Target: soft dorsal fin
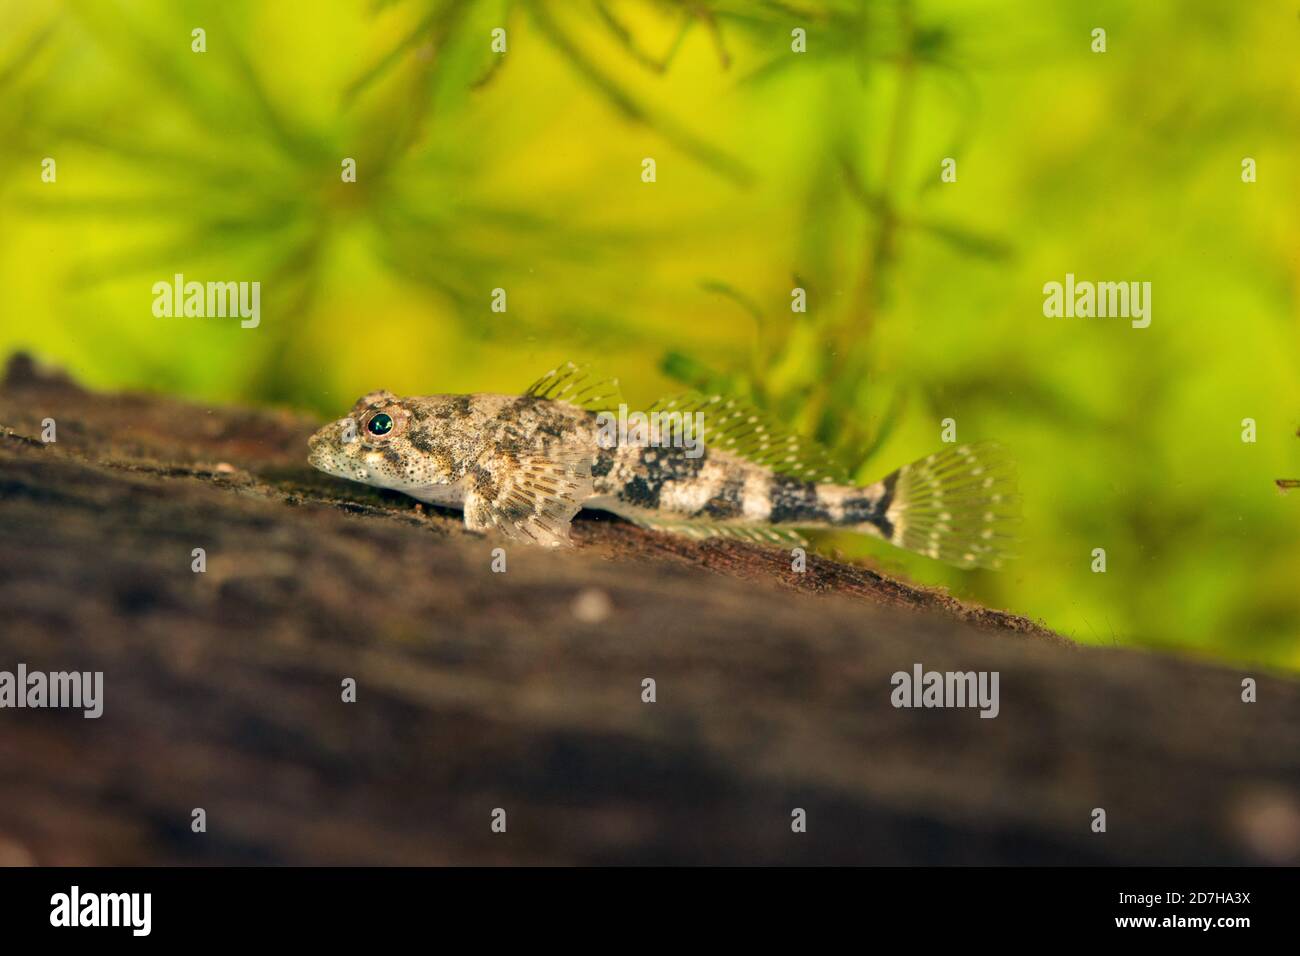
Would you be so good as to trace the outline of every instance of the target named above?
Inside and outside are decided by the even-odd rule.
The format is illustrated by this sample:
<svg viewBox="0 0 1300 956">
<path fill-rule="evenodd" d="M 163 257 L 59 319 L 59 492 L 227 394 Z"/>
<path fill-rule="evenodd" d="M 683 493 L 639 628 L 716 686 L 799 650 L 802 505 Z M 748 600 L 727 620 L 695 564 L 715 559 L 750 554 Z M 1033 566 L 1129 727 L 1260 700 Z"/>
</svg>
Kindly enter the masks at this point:
<svg viewBox="0 0 1300 956">
<path fill-rule="evenodd" d="M 623 401 L 617 379 L 601 377 L 586 366 L 581 366 L 569 362 L 547 372 L 525 391 L 526 395 L 552 401 L 561 401 L 591 411 L 616 410 Z"/>
<path fill-rule="evenodd" d="M 707 448 L 732 454 L 781 474 L 810 482 L 848 484 L 850 480 L 845 469 L 835 461 L 825 449 L 812 440 L 799 435 L 774 420 L 769 414 L 746 401 L 716 394 L 708 395 L 692 391 L 661 400 L 652 407 L 651 411 L 689 414 L 702 413 L 704 426 L 702 440 Z"/>
</svg>

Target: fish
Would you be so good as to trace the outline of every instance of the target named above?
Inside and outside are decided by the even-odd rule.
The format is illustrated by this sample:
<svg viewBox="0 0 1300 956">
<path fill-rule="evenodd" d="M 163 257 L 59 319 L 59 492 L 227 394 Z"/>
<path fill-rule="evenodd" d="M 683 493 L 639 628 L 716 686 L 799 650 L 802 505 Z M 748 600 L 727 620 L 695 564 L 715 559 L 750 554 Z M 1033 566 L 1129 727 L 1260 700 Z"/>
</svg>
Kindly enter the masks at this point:
<svg viewBox="0 0 1300 956">
<path fill-rule="evenodd" d="M 347 415 L 322 427 L 308 440 L 310 465 L 332 476 L 406 494 L 421 502 L 462 511 L 469 532 L 499 532 L 509 539 L 549 547 L 571 546 L 571 520 L 582 509 L 606 511 L 649 530 L 699 539 L 721 537 L 783 545 L 806 545 L 804 532 L 836 528 L 866 535 L 959 568 L 999 568 L 1013 555 L 1019 500 L 1014 463 L 997 442 L 957 444 L 899 468 L 871 484 L 856 485 L 827 452 L 744 399 L 691 391 L 657 402 L 646 414 L 628 416 L 616 380 L 606 378 L 570 362 L 548 371 L 520 395 L 482 393 L 400 397 L 384 389 L 361 396 Z"/>
</svg>

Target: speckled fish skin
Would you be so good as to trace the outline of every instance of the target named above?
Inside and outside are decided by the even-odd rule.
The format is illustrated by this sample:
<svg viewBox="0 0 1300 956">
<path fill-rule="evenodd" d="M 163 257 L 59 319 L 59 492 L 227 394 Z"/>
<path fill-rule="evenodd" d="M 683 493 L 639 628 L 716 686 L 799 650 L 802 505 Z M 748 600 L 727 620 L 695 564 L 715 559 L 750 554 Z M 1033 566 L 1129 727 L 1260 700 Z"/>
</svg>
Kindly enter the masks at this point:
<svg viewBox="0 0 1300 956">
<path fill-rule="evenodd" d="M 782 473 L 706 443 L 698 457 L 689 457 L 683 447 L 602 446 L 597 411 L 537 395 L 472 394 L 399 397 L 385 391 L 363 396 L 347 416 L 323 427 L 310 440 L 310 464 L 331 475 L 401 492 L 431 504 L 463 509 L 467 528 L 474 531 L 498 530 L 513 538 L 553 546 L 568 543 L 570 519 L 582 506 L 612 512 L 646 527 L 704 537 L 719 535 L 771 541 L 799 541 L 794 529 L 849 528 L 961 567 L 996 567 L 1005 555 L 1003 523 L 1011 496 L 1003 471 L 993 472 L 980 446 L 960 446 L 903 468 L 868 486 L 810 481 Z M 393 426 L 387 434 L 374 435 L 368 427 L 376 416 L 388 416 Z"/>
</svg>

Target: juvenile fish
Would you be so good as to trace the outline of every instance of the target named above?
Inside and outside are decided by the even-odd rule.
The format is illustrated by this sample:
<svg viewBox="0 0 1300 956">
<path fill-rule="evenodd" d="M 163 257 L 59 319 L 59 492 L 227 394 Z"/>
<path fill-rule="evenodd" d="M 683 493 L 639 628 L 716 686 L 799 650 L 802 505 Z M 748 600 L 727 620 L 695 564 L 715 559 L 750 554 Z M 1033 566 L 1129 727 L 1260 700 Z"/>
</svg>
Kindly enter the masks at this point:
<svg viewBox="0 0 1300 956">
<path fill-rule="evenodd" d="M 383 390 L 361 397 L 347 416 L 323 427 L 309 441 L 311 465 L 331 475 L 402 492 L 426 503 L 463 510 L 466 528 L 478 532 L 497 530 L 512 538 L 552 546 L 568 544 L 571 518 L 582 508 L 606 510 L 647 528 L 700 538 L 718 536 L 786 543 L 800 542 L 799 529 L 839 528 L 875 536 L 895 545 L 959 567 L 1000 567 L 1012 542 L 1018 502 L 1013 471 L 995 444 L 958 445 L 903 467 L 868 486 L 852 485 L 822 450 L 768 420 L 763 413 L 738 399 L 693 393 L 658 403 L 651 411 L 704 423 L 702 439 L 684 446 L 642 441 L 609 442 L 608 410 L 620 405 L 616 383 L 597 380 L 571 363 L 548 373 L 521 395 L 482 394 L 400 397 Z"/>
</svg>

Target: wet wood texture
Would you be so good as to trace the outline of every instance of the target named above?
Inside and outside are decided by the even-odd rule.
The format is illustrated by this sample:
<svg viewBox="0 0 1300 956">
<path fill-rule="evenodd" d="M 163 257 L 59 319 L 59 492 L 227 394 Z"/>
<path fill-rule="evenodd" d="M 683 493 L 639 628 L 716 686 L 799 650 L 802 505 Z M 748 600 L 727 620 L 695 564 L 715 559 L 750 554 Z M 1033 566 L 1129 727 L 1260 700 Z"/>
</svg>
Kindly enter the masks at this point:
<svg viewBox="0 0 1300 956">
<path fill-rule="evenodd" d="M 1293 863 L 1300 859 L 1300 689 L 1293 680 L 1116 648 L 1081 648 L 1020 617 L 970 606 L 864 568 L 811 556 L 806 574 L 791 572 L 789 553 L 740 543 L 696 542 L 646 533 L 614 519 L 580 518 L 572 551 L 544 552 L 465 534 L 457 515 L 317 473 L 305 465 L 306 438 L 318 422 L 292 413 L 199 407 L 161 396 L 95 394 L 16 357 L 0 393 L 0 669 L 104 671 L 104 716 L 52 710 L 0 710 L 0 862 L 52 864 L 236 863 L 373 864 L 512 863 Z M 892 707 L 890 675 L 920 662 L 926 669 L 999 671 L 1001 713 Z M 1240 701 L 1244 676 L 1258 679 L 1258 703 Z M 492 573 L 491 549 L 506 547 L 507 573 Z M 1092 833 L 1093 808 L 1106 809 L 1107 833 Z M 793 809 L 807 811 L 807 833 L 791 832 Z M 206 810 L 207 832 L 191 832 L 192 809 Z M 193 548 L 206 549 L 207 572 L 191 571 Z M 56 420 L 57 442 L 40 441 L 44 418 Z M 506 810 L 506 833 L 490 830 L 493 809 Z M 356 703 L 341 700 L 344 678 L 357 681 Z M 656 681 L 656 703 L 642 702 L 643 678 Z"/>
</svg>

